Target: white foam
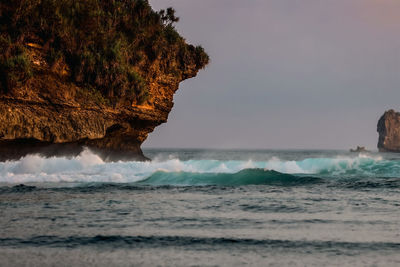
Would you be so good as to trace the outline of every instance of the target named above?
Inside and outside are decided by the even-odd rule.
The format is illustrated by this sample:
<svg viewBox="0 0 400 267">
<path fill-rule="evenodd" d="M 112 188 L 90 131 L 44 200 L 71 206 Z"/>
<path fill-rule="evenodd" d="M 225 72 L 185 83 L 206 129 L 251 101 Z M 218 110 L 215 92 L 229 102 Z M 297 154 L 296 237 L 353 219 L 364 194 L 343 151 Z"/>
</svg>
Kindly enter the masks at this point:
<svg viewBox="0 0 400 267">
<path fill-rule="evenodd" d="M 282 173 L 297 174 L 316 174 L 325 172 L 338 174 L 351 170 L 365 169 L 365 165 L 372 165 L 377 164 L 383 159 L 379 157 L 373 157 L 361 154 L 357 157 L 353 158 L 349 157 L 325 158 L 310 158 L 299 161 L 287 161 L 274 157 L 267 161 L 229 161 L 207 160 L 193 160 L 183 161 L 171 157 L 164 160 L 155 160 L 151 162 L 117 162 L 111 163 L 103 162 L 100 157 L 87 150 L 86 150 L 76 157 L 71 158 L 59 157 L 46 158 L 36 155 L 29 155 L 17 161 L 11 161 L 0 163 L 0 182 L 11 183 L 44 182 L 106 182 L 127 183 L 136 182 L 145 179 L 155 172 L 159 171 L 172 172 L 220 173 L 234 173 L 244 169 L 255 168 L 260 168 L 277 171 Z"/>
</svg>

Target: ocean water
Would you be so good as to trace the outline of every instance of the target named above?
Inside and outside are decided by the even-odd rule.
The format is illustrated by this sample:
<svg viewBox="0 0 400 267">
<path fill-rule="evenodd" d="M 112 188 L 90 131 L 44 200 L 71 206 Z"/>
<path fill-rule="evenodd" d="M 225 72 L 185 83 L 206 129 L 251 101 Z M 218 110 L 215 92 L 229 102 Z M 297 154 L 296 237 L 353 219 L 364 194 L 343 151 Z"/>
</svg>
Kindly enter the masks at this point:
<svg viewBox="0 0 400 267">
<path fill-rule="evenodd" d="M 74 158 L 44 158 L 36 155 L 27 156 L 19 160 L 0 163 L 0 266 L 243 266 L 400 266 L 400 155 L 387 153 L 350 153 L 343 151 L 318 151 L 176 150 L 161 150 L 149 149 L 144 152 L 153 162 L 104 162 L 97 156 L 87 150 Z"/>
</svg>

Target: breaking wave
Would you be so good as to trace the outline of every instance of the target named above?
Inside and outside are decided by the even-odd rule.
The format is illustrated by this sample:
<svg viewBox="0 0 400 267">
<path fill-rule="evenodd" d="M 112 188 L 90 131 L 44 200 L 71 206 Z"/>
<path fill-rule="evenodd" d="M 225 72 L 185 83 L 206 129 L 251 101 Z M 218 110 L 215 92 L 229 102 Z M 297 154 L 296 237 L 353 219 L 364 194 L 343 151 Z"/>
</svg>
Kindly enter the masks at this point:
<svg viewBox="0 0 400 267">
<path fill-rule="evenodd" d="M 360 155 L 353 157 L 319 158 L 308 158 L 297 161 L 282 160 L 278 158 L 272 158 L 266 161 L 220 160 L 190 160 L 184 161 L 177 159 L 170 159 L 161 161 L 155 160 L 151 162 L 105 162 L 99 157 L 88 150 L 84 150 L 79 156 L 71 158 L 59 157 L 46 158 L 38 155 L 29 155 L 17 161 L 9 161 L 0 163 L 0 183 L 16 184 L 34 182 L 58 183 L 62 182 L 93 183 L 133 183 L 153 185 L 225 185 L 276 184 L 294 184 L 319 182 L 323 179 L 342 178 L 372 178 L 376 177 L 385 178 L 396 178 L 400 176 L 400 160 L 386 160 L 379 157 Z"/>
</svg>

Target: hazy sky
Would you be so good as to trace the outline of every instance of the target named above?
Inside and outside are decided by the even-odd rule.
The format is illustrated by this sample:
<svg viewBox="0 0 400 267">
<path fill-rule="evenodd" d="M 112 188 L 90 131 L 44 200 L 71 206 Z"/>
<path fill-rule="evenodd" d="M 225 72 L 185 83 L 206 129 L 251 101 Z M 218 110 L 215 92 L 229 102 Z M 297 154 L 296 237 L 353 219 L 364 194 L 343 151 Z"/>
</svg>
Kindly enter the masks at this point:
<svg viewBox="0 0 400 267">
<path fill-rule="evenodd" d="M 189 43 L 202 44 L 211 57 L 211 64 L 195 78 L 183 82 L 175 98 L 175 105 L 167 124 L 157 127 L 145 143 L 145 147 L 256 148 L 349 148 L 360 144 L 375 150 L 378 138 L 376 127 L 377 121 L 384 111 L 391 108 L 400 110 L 400 1 L 396 0 L 149 0 L 155 10 L 173 6 L 181 20 L 176 27 Z"/>
</svg>

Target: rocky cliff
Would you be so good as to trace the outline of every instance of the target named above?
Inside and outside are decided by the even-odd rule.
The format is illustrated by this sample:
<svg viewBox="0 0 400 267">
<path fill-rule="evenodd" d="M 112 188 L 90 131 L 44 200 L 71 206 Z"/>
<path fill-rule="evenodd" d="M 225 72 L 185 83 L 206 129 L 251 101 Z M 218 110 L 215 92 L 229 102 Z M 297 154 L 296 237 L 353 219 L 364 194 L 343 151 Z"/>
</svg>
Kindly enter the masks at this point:
<svg viewBox="0 0 400 267">
<path fill-rule="evenodd" d="M 393 111 L 395 110 L 390 110 L 385 112 L 378 122 L 377 129 L 379 136 L 378 147 L 379 151 L 386 152 L 384 151 L 391 152 L 400 152 L 400 113 Z"/>
<path fill-rule="evenodd" d="M 166 122 L 173 105 L 173 97 L 181 81 L 195 76 L 208 62 L 208 57 L 202 48 L 189 45 L 175 30 L 172 24 L 178 21 L 173 9 L 154 12 L 146 0 L 90 0 L 86 1 L 26 0 L 0 1 L 0 160 L 15 159 L 30 153 L 40 153 L 47 156 L 58 155 L 76 155 L 86 146 L 108 160 L 127 159 L 144 159 L 140 146 L 156 126 Z"/>
</svg>

